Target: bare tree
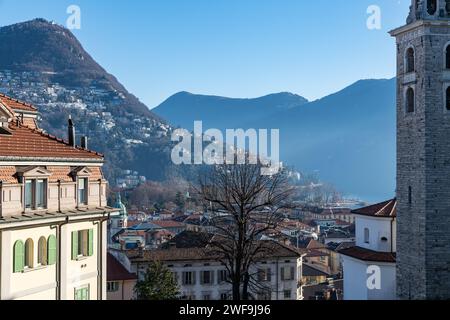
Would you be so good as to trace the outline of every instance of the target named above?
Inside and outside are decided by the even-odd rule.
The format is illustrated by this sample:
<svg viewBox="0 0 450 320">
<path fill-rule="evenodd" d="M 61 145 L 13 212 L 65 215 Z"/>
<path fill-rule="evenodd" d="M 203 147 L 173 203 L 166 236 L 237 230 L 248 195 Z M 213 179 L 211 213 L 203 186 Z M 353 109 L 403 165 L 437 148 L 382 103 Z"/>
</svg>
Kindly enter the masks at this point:
<svg viewBox="0 0 450 320">
<path fill-rule="evenodd" d="M 259 241 L 266 231 L 274 230 L 283 219 L 280 210 L 289 206 L 289 198 L 293 190 L 284 171 L 271 176 L 261 174 L 262 165 L 244 164 L 242 165 L 220 165 L 211 167 L 205 174 L 201 175 L 197 191 L 199 196 L 211 212 L 210 222 L 216 231 L 216 235 L 208 243 L 208 250 L 213 250 L 227 269 L 232 290 L 233 300 L 247 300 L 251 298 L 250 293 L 256 290 L 264 291 L 270 289 L 262 286 L 257 273 L 252 274 L 252 268 L 260 257 L 271 255 L 271 246 L 267 245 L 268 241 Z"/>
</svg>

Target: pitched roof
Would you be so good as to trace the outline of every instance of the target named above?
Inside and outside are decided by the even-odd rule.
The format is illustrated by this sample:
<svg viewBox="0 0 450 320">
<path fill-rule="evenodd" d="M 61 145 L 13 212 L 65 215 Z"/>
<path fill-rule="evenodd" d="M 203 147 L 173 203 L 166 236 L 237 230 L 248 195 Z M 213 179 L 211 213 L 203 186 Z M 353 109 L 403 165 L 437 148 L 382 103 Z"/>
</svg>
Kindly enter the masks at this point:
<svg viewBox="0 0 450 320">
<path fill-rule="evenodd" d="M 302 276 L 317 277 L 322 276 L 326 276 L 326 277 L 330 276 L 330 274 L 324 271 L 319 269 L 318 267 L 305 263 L 303 263 L 302 274 Z"/>
<path fill-rule="evenodd" d="M 204 260 L 211 261 L 216 261 L 220 258 L 220 254 L 214 249 L 208 247 L 204 248 L 176 248 L 153 250 L 146 250 L 141 252 L 135 251 L 127 251 L 126 253 L 131 261 L 138 262 L 161 261 L 167 262 L 182 261 L 200 261 Z M 273 241 L 263 241 L 264 246 L 260 254 L 261 255 L 255 259 L 262 260 L 269 259 L 272 257 L 288 258 L 292 257 L 299 258 L 302 254 L 288 247 Z"/>
<path fill-rule="evenodd" d="M 0 93 L 0 102 L 8 108 L 14 110 L 26 111 L 31 112 L 38 112 L 37 108 L 30 104 L 12 98 Z"/>
<path fill-rule="evenodd" d="M 364 261 L 371 262 L 375 262 L 396 263 L 396 253 L 386 252 L 378 252 L 363 248 L 355 246 L 356 247 L 347 248 L 339 251 L 340 254 L 354 258 Z"/>
<path fill-rule="evenodd" d="M 351 211 L 355 214 L 366 216 L 381 217 L 392 218 L 396 217 L 397 209 L 397 201 L 396 199 L 392 199 L 387 201 L 366 207 Z"/>
<path fill-rule="evenodd" d="M 163 228 L 181 228 L 185 227 L 185 224 L 182 223 L 177 221 L 171 220 L 153 220 L 152 223 Z"/>
<path fill-rule="evenodd" d="M 128 271 L 112 254 L 108 253 L 107 258 L 107 281 L 116 281 L 131 280 L 135 280 L 137 279 L 137 275 Z"/>
<path fill-rule="evenodd" d="M 39 130 L 30 128 L 16 123 L 11 123 L 9 127 L 10 135 L 0 135 L 0 157 L 12 157 L 35 158 L 52 158 L 75 159 L 84 159 L 103 160 L 103 155 L 95 152 L 76 147 L 69 146 L 68 142 L 45 133 Z"/>
</svg>

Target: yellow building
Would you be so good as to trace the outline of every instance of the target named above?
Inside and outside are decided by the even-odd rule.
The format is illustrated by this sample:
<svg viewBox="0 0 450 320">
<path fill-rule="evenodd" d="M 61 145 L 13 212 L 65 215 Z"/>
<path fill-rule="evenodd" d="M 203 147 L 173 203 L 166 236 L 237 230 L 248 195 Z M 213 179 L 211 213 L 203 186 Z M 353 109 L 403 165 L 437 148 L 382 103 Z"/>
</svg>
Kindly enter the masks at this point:
<svg viewBox="0 0 450 320">
<path fill-rule="evenodd" d="M 115 215 L 117 210 L 106 206 L 106 194 L 107 182 L 102 175 L 103 155 L 87 150 L 87 139 L 82 139 L 82 147 L 76 146 L 75 129 L 71 120 L 69 120 L 69 141 L 65 141 L 44 133 L 37 125 L 37 108 L 0 94 L 0 300 L 106 300 L 107 222 L 111 215 Z"/>
</svg>

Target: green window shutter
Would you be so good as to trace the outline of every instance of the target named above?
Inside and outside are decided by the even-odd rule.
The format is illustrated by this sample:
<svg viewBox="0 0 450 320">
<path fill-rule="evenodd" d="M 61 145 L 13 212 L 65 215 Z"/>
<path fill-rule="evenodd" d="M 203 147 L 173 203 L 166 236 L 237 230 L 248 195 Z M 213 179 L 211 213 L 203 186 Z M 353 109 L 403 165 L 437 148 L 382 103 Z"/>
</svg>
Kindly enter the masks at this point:
<svg viewBox="0 0 450 320">
<path fill-rule="evenodd" d="M 94 237 L 94 230 L 92 229 L 89 230 L 88 239 L 88 256 L 93 256 L 94 254 L 94 243 L 93 245 Z"/>
<path fill-rule="evenodd" d="M 24 269 L 25 259 L 24 248 L 24 244 L 21 240 L 17 241 L 16 242 L 14 246 L 14 255 L 13 253 L 14 259 L 14 263 L 13 261 L 14 267 L 14 273 L 22 272 Z"/>
<path fill-rule="evenodd" d="M 52 235 L 48 237 L 48 243 L 47 247 L 48 253 L 48 265 L 52 265 L 56 264 L 57 252 L 56 236 Z"/>
<path fill-rule="evenodd" d="M 74 231 L 73 233 L 72 231 L 72 260 L 76 260 L 78 257 L 78 231 Z"/>
</svg>

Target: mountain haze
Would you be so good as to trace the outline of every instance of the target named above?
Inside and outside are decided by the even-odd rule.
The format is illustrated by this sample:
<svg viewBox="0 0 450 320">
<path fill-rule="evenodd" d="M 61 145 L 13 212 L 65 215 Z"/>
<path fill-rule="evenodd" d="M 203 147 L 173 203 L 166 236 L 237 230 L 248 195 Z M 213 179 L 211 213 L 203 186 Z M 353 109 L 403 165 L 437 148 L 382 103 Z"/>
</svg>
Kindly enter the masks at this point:
<svg viewBox="0 0 450 320">
<path fill-rule="evenodd" d="M 186 93 L 180 93 L 170 98 L 153 111 L 164 117 L 171 123 L 184 126 L 191 129 L 194 120 L 204 120 L 204 128 L 231 128 L 280 129 L 281 149 L 281 160 L 288 165 L 293 165 L 296 169 L 309 172 L 317 172 L 322 179 L 335 185 L 347 194 L 358 196 L 370 201 L 382 200 L 394 196 L 395 186 L 395 134 L 396 122 L 395 111 L 395 80 L 362 80 L 336 93 L 309 103 L 301 97 L 291 94 L 281 94 L 246 100 L 194 95 Z"/>
</svg>

